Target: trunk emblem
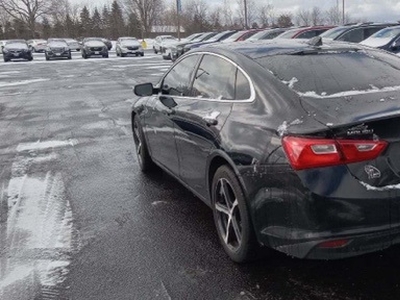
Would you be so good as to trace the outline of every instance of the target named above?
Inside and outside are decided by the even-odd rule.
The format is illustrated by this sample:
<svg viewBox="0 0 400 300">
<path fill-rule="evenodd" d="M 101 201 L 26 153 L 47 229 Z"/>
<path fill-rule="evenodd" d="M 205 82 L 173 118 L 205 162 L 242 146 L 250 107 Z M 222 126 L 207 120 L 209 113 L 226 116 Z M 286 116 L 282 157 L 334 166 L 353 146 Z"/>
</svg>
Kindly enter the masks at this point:
<svg viewBox="0 0 400 300">
<path fill-rule="evenodd" d="M 364 169 L 367 174 L 369 179 L 376 179 L 381 177 L 381 173 L 380 170 L 375 167 L 370 165 L 366 165 L 364 168 Z"/>
</svg>

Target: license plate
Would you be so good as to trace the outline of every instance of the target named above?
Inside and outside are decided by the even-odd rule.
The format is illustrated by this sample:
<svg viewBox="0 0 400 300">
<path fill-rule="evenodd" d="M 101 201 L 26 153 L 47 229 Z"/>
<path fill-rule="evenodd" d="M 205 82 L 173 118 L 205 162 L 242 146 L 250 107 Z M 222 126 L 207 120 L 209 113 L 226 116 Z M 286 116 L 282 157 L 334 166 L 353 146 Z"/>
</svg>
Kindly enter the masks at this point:
<svg viewBox="0 0 400 300">
<path fill-rule="evenodd" d="M 54 54 L 57 56 L 58 56 L 62 55 L 59 53 Z"/>
<path fill-rule="evenodd" d="M 19 57 L 19 54 L 18 53 L 14 53 L 13 56 L 15 57 Z"/>
<path fill-rule="evenodd" d="M 95 55 L 99 55 L 101 53 L 99 51 L 95 51 L 94 53 Z"/>
</svg>

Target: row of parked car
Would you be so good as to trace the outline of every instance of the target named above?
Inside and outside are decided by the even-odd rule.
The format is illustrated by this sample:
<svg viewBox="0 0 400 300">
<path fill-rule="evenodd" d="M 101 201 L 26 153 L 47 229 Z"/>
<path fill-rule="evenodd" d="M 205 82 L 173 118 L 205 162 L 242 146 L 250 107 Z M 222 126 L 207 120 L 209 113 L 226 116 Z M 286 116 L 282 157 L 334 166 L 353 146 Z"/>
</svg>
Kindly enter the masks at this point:
<svg viewBox="0 0 400 300">
<path fill-rule="evenodd" d="M 221 32 L 215 32 L 195 33 L 180 41 L 171 35 L 158 36 L 155 40 L 153 49 L 156 54 L 161 52 L 164 59 L 170 59 L 174 61 L 185 52 L 195 48 L 216 43 L 245 42 L 255 42 L 264 40 L 281 39 L 310 39 L 317 36 L 321 36 L 325 40 L 335 40 L 356 43 L 361 43 L 368 46 L 381 48 L 394 53 L 400 52 L 400 23 L 378 23 L 366 22 L 368 23 L 347 24 L 343 26 L 313 26 L 307 27 L 285 28 L 252 29 L 248 30 L 229 30 Z"/>
<path fill-rule="evenodd" d="M 4 61 L 8 62 L 14 59 L 25 59 L 31 61 L 33 57 L 32 53 L 36 52 L 40 52 L 44 53 L 46 60 L 63 58 L 72 59 L 71 51 L 80 51 L 83 58 L 87 59 L 93 56 L 98 56 L 108 58 L 109 56 L 109 51 L 112 47 L 112 43 L 104 38 L 90 37 L 91 38 L 86 38 L 79 42 L 73 39 L 57 38 L 53 38 L 46 40 L 32 40 L 26 41 L 21 39 L 1 41 L 1 47 Z M 140 42 L 134 37 L 120 37 L 116 44 L 116 54 L 120 57 L 124 57 L 129 55 L 144 56 L 144 52 Z"/>
</svg>

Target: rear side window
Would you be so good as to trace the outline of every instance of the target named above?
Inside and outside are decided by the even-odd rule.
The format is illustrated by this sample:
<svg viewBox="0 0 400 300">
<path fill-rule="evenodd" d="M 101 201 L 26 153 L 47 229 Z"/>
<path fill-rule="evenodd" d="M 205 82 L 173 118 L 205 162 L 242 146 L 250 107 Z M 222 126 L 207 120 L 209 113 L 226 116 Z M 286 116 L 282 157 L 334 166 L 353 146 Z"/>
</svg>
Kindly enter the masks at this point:
<svg viewBox="0 0 400 300">
<path fill-rule="evenodd" d="M 192 75 L 200 55 L 192 55 L 187 57 L 181 61 L 168 73 L 164 79 L 162 87 L 162 93 L 165 94 L 180 96 L 189 96 L 190 92 L 190 87 Z"/>
<path fill-rule="evenodd" d="M 238 100 L 245 100 L 250 99 L 251 95 L 251 91 L 250 84 L 248 80 L 243 73 L 243 72 L 238 69 L 237 68 L 236 75 L 236 86 L 235 99 Z"/>
<path fill-rule="evenodd" d="M 270 71 L 280 80 L 299 93 L 317 97 L 328 97 L 332 95 L 339 97 L 344 92 L 357 93 L 361 94 L 367 91 L 378 90 L 389 87 L 400 86 L 400 59 L 393 55 L 373 50 L 361 50 L 357 51 L 336 52 L 334 51 L 326 53 L 322 52 L 304 55 L 278 55 L 261 58 L 257 60 L 260 64 Z"/>
<path fill-rule="evenodd" d="M 193 90 L 192 92 L 194 97 L 203 98 L 225 100 L 232 100 L 235 96 L 235 80 L 236 68 L 233 64 L 222 58 L 212 55 L 204 55 L 197 71 L 193 85 Z"/>
<path fill-rule="evenodd" d="M 364 40 L 364 29 L 362 28 L 356 28 L 358 29 L 353 29 L 345 33 L 341 36 L 338 39 L 338 40 L 343 41 L 358 43 Z"/>
<path fill-rule="evenodd" d="M 381 27 L 374 27 L 370 28 L 365 28 L 364 31 L 364 37 L 365 39 L 369 37 L 382 29 Z"/>
<path fill-rule="evenodd" d="M 316 32 L 317 31 L 307 31 L 305 32 L 304 32 L 295 37 L 297 39 L 309 39 L 315 37 L 317 35 Z"/>
</svg>

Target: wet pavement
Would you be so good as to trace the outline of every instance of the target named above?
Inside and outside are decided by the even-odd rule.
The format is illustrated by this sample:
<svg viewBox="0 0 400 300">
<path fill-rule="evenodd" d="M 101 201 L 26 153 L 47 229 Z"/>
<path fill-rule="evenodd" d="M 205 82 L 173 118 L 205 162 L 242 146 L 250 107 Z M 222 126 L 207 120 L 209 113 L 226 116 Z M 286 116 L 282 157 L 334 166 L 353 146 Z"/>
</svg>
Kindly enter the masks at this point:
<svg viewBox="0 0 400 300">
<path fill-rule="evenodd" d="M 83 299 L 272 299 L 400 299 L 399 276 L 400 263 L 399 246 L 386 251 L 347 260 L 325 262 L 293 259 L 277 253 L 266 255 L 254 263 L 239 265 L 231 262 L 220 247 L 214 227 L 211 210 L 176 181 L 162 172 L 147 177 L 140 173 L 134 153 L 130 122 L 130 105 L 135 99 L 131 86 L 139 82 L 156 81 L 171 64 L 148 51 L 144 57 L 120 58 L 115 57 L 84 60 L 75 52 L 72 61 L 45 61 L 43 54 L 36 54 L 33 62 L 0 63 L 0 300 Z"/>
</svg>

